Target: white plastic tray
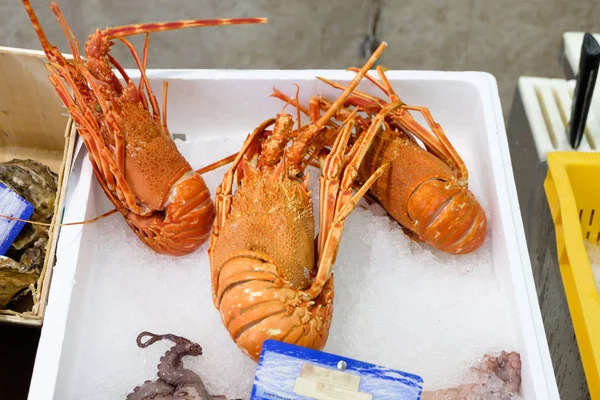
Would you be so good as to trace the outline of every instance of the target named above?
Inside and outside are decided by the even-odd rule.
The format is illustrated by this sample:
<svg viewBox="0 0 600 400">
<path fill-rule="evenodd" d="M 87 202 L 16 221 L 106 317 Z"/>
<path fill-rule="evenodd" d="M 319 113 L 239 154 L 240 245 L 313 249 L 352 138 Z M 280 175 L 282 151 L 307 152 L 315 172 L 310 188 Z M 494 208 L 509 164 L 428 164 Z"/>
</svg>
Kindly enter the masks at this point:
<svg viewBox="0 0 600 400">
<path fill-rule="evenodd" d="M 579 69 L 579 65 L 581 54 L 581 49 L 585 32 L 563 32 L 563 47 L 564 55 L 569 66 L 574 75 L 576 75 Z M 592 33 L 592 34 L 597 41 L 600 41 L 600 33 Z M 597 89 L 599 86 L 597 82 L 596 87 Z"/>
<path fill-rule="evenodd" d="M 428 107 L 459 151 L 465 154 L 472 179 L 478 181 L 487 203 L 494 270 L 508 291 L 507 308 L 513 319 L 510 326 L 516 338 L 516 350 L 521 353 L 523 364 L 522 394 L 525 400 L 559 399 L 538 305 L 520 214 L 496 81 L 487 73 L 466 72 L 388 71 L 388 77 L 405 102 Z M 159 103 L 162 96 L 162 80 L 169 80 L 168 124 L 172 133 L 185 133 L 190 141 L 197 135 L 235 138 L 240 144 L 249 132 L 262 121 L 281 111 L 283 103 L 270 97 L 273 85 L 288 92 L 295 82 L 301 85 L 301 102 L 317 93 L 334 96 L 340 93 L 315 80 L 316 75 L 347 83 L 354 75 L 345 71 L 282 71 L 158 70 L 148 72 Z M 84 243 L 89 226 L 71 226 L 62 229 L 57 252 L 57 261 L 30 390 L 30 399 L 70 399 L 73 386 L 77 384 L 77 370 L 86 367 L 85 359 L 73 366 L 73 361 L 86 345 L 86 338 L 79 335 L 84 328 L 79 322 L 84 314 L 98 312 L 90 307 L 89 299 L 101 294 L 95 291 L 93 265 L 102 261 L 88 259 Z M 93 218 L 111 207 L 93 177 L 85 148 L 81 148 L 75 158 L 69 189 L 64 222 Z M 161 293 L 160 280 L 154 280 L 144 287 L 150 293 Z M 120 324 L 119 320 L 110 317 L 110 310 L 103 310 L 99 318 L 106 318 L 106 324 Z M 108 341 L 93 350 L 101 353 L 117 345 Z M 127 307 L 128 293 L 116 292 L 109 295 L 121 297 L 123 306 Z M 124 371 L 140 369 L 141 365 L 115 366 Z M 366 81 L 360 88 L 380 96 Z M 106 248 L 101 257 L 111 258 L 111 248 Z M 200 164 L 205 165 L 221 157 L 218 155 Z M 159 360 L 149 359 L 147 364 L 154 366 Z M 154 315 L 150 319 L 159 320 L 164 316 Z M 133 341 L 124 345 L 136 346 Z M 185 323 L 183 313 L 180 320 Z M 141 331 L 149 328 L 140 326 Z"/>
<path fill-rule="evenodd" d="M 533 138 L 538 157 L 536 161 L 545 161 L 549 152 L 560 151 L 573 151 L 568 139 L 568 124 L 570 116 L 575 85 L 575 80 L 569 80 L 523 76 L 519 78 L 518 89 L 523 101 L 525 112 Z M 586 130 L 578 150 L 583 152 L 598 151 L 600 144 L 600 124 L 598 116 L 600 109 L 600 96 L 594 96 L 591 103 L 586 124 Z"/>
</svg>

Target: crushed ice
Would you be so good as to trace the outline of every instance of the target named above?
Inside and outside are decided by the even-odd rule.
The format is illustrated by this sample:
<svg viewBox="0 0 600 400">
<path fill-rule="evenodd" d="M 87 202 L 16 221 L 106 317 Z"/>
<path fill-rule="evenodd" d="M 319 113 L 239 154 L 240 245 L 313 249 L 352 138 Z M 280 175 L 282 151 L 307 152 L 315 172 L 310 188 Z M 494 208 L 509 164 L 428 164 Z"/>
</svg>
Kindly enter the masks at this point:
<svg viewBox="0 0 600 400">
<path fill-rule="evenodd" d="M 490 239 L 476 253 L 458 257 L 446 255 L 409 240 L 395 222 L 388 218 L 378 205 L 368 205 L 364 199 L 347 220 L 335 268 L 335 307 L 332 328 L 325 351 L 420 375 L 424 378 L 426 390 L 455 386 L 465 379 L 470 363 L 487 353 L 514 349 L 515 339 L 506 297 L 499 280 L 494 273 Z M 77 302 L 70 314 L 70 334 L 65 341 L 63 374 L 59 378 L 59 388 L 67 398 L 88 400 L 125 397 L 134 387 L 149 379 L 156 379 L 156 364 L 170 345 L 166 340 L 142 350 L 136 346 L 135 337 L 145 330 L 158 334 L 171 333 L 185 337 L 200 344 L 205 352 L 201 357 L 187 357 L 183 363 L 202 377 L 211 393 L 247 399 L 254 379 L 255 365 L 233 343 L 212 303 L 207 244 L 190 256 L 172 257 L 155 254 L 141 243 L 119 215 L 112 216 L 84 227 L 83 250 L 89 252 L 78 268 L 76 292 Z M 177 145 L 194 168 L 199 168 L 239 150 L 241 140 L 238 136 L 201 141 L 177 141 Z M 228 166 L 203 175 L 213 196 Z M 318 188 L 318 174 L 311 172 L 311 188 Z M 95 203 L 109 204 L 101 195 Z"/>
</svg>

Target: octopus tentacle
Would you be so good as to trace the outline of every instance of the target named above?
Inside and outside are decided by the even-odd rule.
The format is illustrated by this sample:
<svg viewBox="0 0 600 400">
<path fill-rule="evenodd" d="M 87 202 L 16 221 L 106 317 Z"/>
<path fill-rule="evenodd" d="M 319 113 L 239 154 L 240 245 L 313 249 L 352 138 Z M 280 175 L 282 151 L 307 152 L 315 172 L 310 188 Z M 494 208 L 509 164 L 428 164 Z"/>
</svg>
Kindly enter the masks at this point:
<svg viewBox="0 0 600 400">
<path fill-rule="evenodd" d="M 225 396 L 213 396 L 209 393 L 200 377 L 192 371 L 183 367 L 182 359 L 186 356 L 198 356 L 202 354 L 202 349 L 200 345 L 182 337 L 171 334 L 159 335 L 146 331 L 139 334 L 136 340 L 137 344 L 140 348 L 145 348 L 160 340 L 167 339 L 175 343 L 160 359 L 158 366 L 158 380 L 153 382 L 148 381 L 140 387 L 136 388 L 127 400 L 150 400 L 182 398 L 182 396 L 199 400 L 226 400 Z M 145 336 L 149 338 L 144 341 Z"/>
<path fill-rule="evenodd" d="M 138 335 L 136 341 L 139 347 L 145 348 L 156 342 L 161 340 L 166 339 L 178 344 L 186 344 L 193 345 L 194 343 L 182 337 L 171 334 L 158 335 L 147 331 L 144 331 Z M 150 336 L 150 340 L 149 338 L 145 343 L 142 340 L 144 336 Z"/>
<path fill-rule="evenodd" d="M 136 387 L 132 393 L 128 394 L 125 400 L 142 400 L 151 399 L 155 400 L 164 399 L 172 399 L 173 397 L 174 390 L 171 386 L 166 383 L 159 380 L 154 381 L 147 381 L 140 386 Z"/>
<path fill-rule="evenodd" d="M 188 355 L 197 356 L 202 354 L 202 350 L 199 345 L 181 337 L 170 335 L 172 337 L 165 337 L 176 343 L 171 349 L 167 351 L 158 364 L 158 377 L 172 386 L 180 387 L 188 383 L 192 384 L 201 381 L 197 374 L 187 369 L 183 368 L 182 358 Z"/>
<path fill-rule="evenodd" d="M 204 400 L 227 400 L 226 396 L 213 396 L 207 391 L 203 387 L 201 388 L 195 385 L 186 385 L 173 393 L 173 399 L 177 399 Z"/>
</svg>

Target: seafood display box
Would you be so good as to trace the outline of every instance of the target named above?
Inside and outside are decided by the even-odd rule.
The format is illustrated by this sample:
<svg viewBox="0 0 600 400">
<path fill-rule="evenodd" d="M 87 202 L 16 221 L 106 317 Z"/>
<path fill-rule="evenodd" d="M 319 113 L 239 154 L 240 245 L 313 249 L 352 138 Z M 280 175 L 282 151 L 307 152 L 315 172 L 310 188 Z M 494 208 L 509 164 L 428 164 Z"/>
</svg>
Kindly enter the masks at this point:
<svg viewBox="0 0 600 400">
<path fill-rule="evenodd" d="M 85 386 L 101 387 L 98 382 L 108 376 L 124 376 L 136 374 L 130 383 L 154 378 L 137 372 L 155 370 L 156 360 L 150 357 L 140 364 L 118 356 L 119 349 L 135 349 L 133 330 L 119 337 L 120 332 L 131 328 L 130 320 L 145 321 L 134 334 L 147 330 L 160 334 L 177 329 L 183 333 L 185 326 L 214 323 L 216 311 L 211 304 L 207 286 L 184 279 L 180 285 L 166 284 L 170 275 L 177 274 L 178 260 L 172 262 L 172 269 L 164 268 L 157 273 L 152 262 L 156 258 L 168 263 L 167 256 L 158 256 L 143 248 L 130 231 L 122 235 L 113 229 L 128 229 L 125 222 L 113 215 L 115 222 L 103 230 L 91 224 L 62 227 L 58 243 L 56 267 L 30 389 L 30 399 L 71 398 L 87 398 Z M 496 81 L 490 74 L 476 72 L 389 71 L 387 77 L 405 102 L 428 107 L 466 161 L 471 180 L 477 184 L 489 221 L 489 241 L 491 264 L 506 294 L 504 304 L 510 319 L 508 329 L 514 331 L 515 345 L 511 350 L 520 352 L 522 361 L 522 397 L 526 400 L 559 399 L 536 294 L 520 213 Z M 306 103 L 312 95 L 335 96 L 338 92 L 315 78 L 320 75 L 341 83 L 348 83 L 354 74 L 341 70 L 149 70 L 148 75 L 157 99 L 162 99 L 163 81 L 168 80 L 168 126 L 180 147 L 194 143 L 194 149 L 202 149 L 202 143 L 228 143 L 228 147 L 218 148 L 214 151 L 188 151 L 183 153 L 197 169 L 232 153 L 257 125 L 282 111 L 283 103 L 269 96 L 275 86 L 293 97 L 298 83 L 300 90 L 300 101 Z M 96 182 L 85 148 L 78 141 L 68 185 L 64 222 L 74 222 L 94 218 L 110 210 L 111 206 Z M 205 347 L 205 357 L 222 350 L 208 347 L 188 329 L 185 334 Z M 206 179 L 214 199 L 216 185 L 225 170 L 220 168 L 214 178 Z M 341 254 L 333 270 L 337 277 L 344 276 Z M 358 89 L 380 95 L 368 82 L 362 82 Z M 116 253 L 121 253 L 117 269 L 103 266 L 112 263 Z M 118 381 L 122 395 L 133 389 Z M 140 271 L 131 281 L 128 271 L 132 267 Z M 214 325 L 215 335 L 223 335 L 222 325 Z M 344 318 L 341 305 L 332 318 Z M 205 255 L 192 256 L 206 258 L 207 245 L 197 250 Z M 437 311 L 441 315 L 457 311 L 450 308 Z M 356 281 L 354 292 L 361 293 L 361 281 Z M 139 79 L 139 73 L 128 69 L 129 76 Z M 472 324 L 478 324 L 478 315 L 472 315 Z M 100 356 L 113 360 L 99 364 Z M 204 315 L 198 310 L 211 310 L 211 316 Z M 112 243 L 103 247 L 95 246 L 97 242 Z M 387 350 L 380 343 L 379 353 Z M 351 229 L 352 221 L 348 221 L 346 230 Z M 152 304 L 152 308 L 143 308 L 145 303 Z M 285 112 L 296 113 L 291 106 Z M 311 180 L 319 179 L 312 171 Z M 219 343 L 231 344 L 228 338 Z M 423 321 L 410 321 L 416 326 Z M 103 384 L 114 385 L 114 380 Z"/>
<path fill-rule="evenodd" d="M 63 179 L 69 176 L 76 135 L 74 127 L 55 91 L 47 78 L 47 70 L 44 65 L 45 57 L 42 52 L 14 48 L 0 47 L 0 163 L 6 163 L 12 160 L 31 160 L 49 168 L 56 176 L 56 189 L 53 212 L 49 210 L 44 211 L 51 215 L 51 223 L 60 222 L 65 200 L 66 186 Z M 43 322 L 54 263 L 59 230 L 59 226 L 52 226 L 44 233 L 48 236 L 44 246 L 43 261 L 38 261 L 41 266 L 37 279 L 24 293 L 20 298 L 24 300 L 14 307 L 0 308 L 0 323 L 40 326 Z M 30 177 L 34 181 L 40 177 Z"/>
</svg>

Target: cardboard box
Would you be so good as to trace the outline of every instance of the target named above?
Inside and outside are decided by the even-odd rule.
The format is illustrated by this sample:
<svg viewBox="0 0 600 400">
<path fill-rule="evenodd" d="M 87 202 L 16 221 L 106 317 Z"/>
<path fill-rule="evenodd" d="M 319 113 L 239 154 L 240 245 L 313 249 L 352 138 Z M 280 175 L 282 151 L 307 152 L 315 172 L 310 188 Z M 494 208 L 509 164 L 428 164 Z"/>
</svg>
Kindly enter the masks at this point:
<svg viewBox="0 0 600 400">
<path fill-rule="evenodd" d="M 67 185 L 65 183 L 70 171 L 76 135 L 74 126 L 53 87 L 47 78 L 49 73 L 44 65 L 46 59 L 43 52 L 12 48 L 0 47 L 0 162 L 5 162 L 15 158 L 36 160 L 48 166 L 58 177 L 58 191 L 52 224 L 48 231 L 49 237 L 45 259 L 39 279 L 32 289 L 33 306 L 20 312 L 0 309 L 0 322 L 5 322 L 38 326 L 42 325 L 47 302 L 52 273 L 55 262 L 55 253 L 60 227 L 53 225 L 61 222 Z"/>
</svg>

